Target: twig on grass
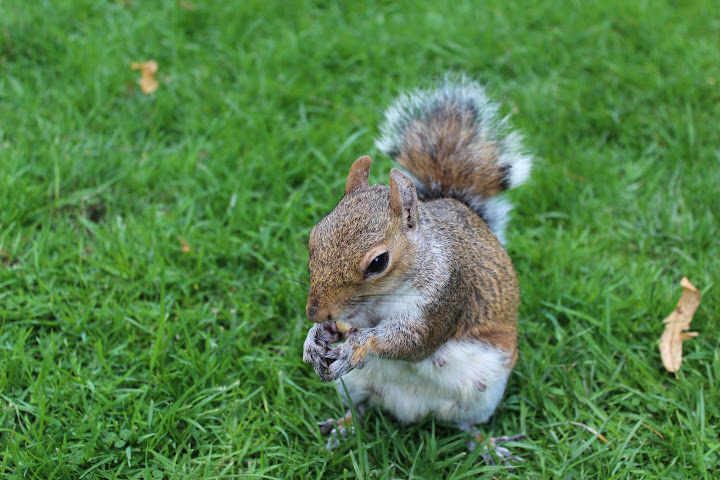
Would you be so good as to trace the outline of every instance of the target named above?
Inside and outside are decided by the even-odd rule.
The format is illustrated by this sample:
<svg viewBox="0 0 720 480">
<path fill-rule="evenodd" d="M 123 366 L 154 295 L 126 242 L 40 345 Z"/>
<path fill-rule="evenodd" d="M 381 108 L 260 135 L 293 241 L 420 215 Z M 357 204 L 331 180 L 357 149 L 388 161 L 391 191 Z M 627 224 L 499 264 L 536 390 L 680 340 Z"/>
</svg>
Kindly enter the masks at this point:
<svg viewBox="0 0 720 480">
<path fill-rule="evenodd" d="M 609 442 L 606 437 L 605 437 L 601 434 L 592 428 L 582 423 L 574 421 L 570 421 L 569 423 L 573 425 L 579 426 L 585 429 L 593 434 L 598 438 L 605 443 L 609 443 Z"/>
</svg>

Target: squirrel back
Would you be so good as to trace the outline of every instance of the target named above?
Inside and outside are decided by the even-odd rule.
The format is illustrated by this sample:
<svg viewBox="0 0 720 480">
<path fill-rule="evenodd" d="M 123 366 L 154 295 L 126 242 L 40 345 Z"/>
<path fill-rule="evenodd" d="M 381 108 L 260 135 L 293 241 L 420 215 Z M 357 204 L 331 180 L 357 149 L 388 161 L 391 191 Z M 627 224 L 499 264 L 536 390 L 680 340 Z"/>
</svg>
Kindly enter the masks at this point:
<svg viewBox="0 0 720 480">
<path fill-rule="evenodd" d="M 413 178 L 420 201 L 441 198 L 453 198 L 462 202 L 478 214 L 488 225 L 500 241 L 504 244 L 504 231 L 511 205 L 498 194 L 523 183 L 528 178 L 533 158 L 523 150 L 521 135 L 511 130 L 507 117 L 500 117 L 497 104 L 490 101 L 481 85 L 462 76 L 456 77 L 448 75 L 434 88 L 426 89 L 420 88 L 402 95 L 385 111 L 385 118 L 380 127 L 380 136 L 376 142 L 378 148 L 397 162 Z"/>
</svg>

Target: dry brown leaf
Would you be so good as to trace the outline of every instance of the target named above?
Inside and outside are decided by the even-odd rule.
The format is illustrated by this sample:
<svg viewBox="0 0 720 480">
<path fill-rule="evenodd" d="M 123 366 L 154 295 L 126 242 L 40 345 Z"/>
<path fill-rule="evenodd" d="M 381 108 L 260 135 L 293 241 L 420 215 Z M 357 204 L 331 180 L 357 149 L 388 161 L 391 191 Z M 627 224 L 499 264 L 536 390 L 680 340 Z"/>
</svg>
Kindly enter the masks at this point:
<svg viewBox="0 0 720 480">
<path fill-rule="evenodd" d="M 198 6 L 194 3 L 189 1 L 184 0 L 180 0 L 179 2 L 179 6 L 183 9 L 187 11 L 192 11 L 196 9 L 197 7 Z"/>
<path fill-rule="evenodd" d="M 660 339 L 659 348 L 663 364 L 666 370 L 670 372 L 678 372 L 682 363 L 682 342 L 698 335 L 698 332 L 686 332 L 690 327 L 690 323 L 701 301 L 701 292 L 689 282 L 688 278 L 684 277 L 681 281 L 681 285 L 684 289 L 676 308 L 664 321 L 665 325 L 665 329 Z"/>
<path fill-rule="evenodd" d="M 180 242 L 182 246 L 181 249 L 183 253 L 187 253 L 191 251 L 191 247 L 189 245 L 182 237 L 178 237 L 178 239 Z"/>
<path fill-rule="evenodd" d="M 155 79 L 154 75 L 158 70 L 158 63 L 154 60 L 150 60 L 145 62 L 133 62 L 130 67 L 134 70 L 140 70 L 141 72 L 140 86 L 143 93 L 148 94 L 152 93 L 159 87 L 159 82 Z"/>
</svg>

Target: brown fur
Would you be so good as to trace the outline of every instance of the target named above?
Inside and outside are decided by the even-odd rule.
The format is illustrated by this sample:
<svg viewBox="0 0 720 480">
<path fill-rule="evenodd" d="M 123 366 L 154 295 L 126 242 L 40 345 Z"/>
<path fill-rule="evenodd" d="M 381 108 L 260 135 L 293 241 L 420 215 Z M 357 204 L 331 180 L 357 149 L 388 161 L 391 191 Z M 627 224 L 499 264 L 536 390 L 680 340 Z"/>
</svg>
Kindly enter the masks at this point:
<svg viewBox="0 0 720 480">
<path fill-rule="evenodd" d="M 456 113 L 450 112 L 437 112 L 428 119 L 416 120 L 404 131 L 403 148 L 394 159 L 405 168 L 422 184 L 433 188 L 428 189 L 438 193 L 429 198 L 456 197 L 461 199 L 468 196 L 488 198 L 504 190 L 503 183 L 505 172 L 497 162 L 500 155 L 498 144 L 490 139 L 476 136 L 474 130 L 475 116 L 469 111 L 465 110 Z"/>
<path fill-rule="evenodd" d="M 427 315 L 437 318 L 436 322 L 449 326 L 447 335 L 443 342 L 452 337 L 458 340 L 467 339 L 481 341 L 515 356 L 517 351 L 516 330 L 517 313 L 519 302 L 519 286 L 510 258 L 485 224 L 464 205 L 456 201 L 448 199 L 429 202 L 423 210 L 425 216 L 432 215 L 436 221 L 444 221 L 439 233 L 452 239 L 453 249 L 453 274 L 440 295 L 437 302 Z"/>
</svg>

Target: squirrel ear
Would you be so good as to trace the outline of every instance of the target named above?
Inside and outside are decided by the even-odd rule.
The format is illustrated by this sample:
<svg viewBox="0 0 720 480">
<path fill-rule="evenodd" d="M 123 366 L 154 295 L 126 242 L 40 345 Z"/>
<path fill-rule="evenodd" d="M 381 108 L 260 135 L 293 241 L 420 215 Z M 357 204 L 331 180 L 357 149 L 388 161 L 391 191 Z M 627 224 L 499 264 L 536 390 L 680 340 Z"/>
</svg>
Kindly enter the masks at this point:
<svg viewBox="0 0 720 480">
<path fill-rule="evenodd" d="M 393 168 L 390 174 L 390 208 L 397 216 L 401 216 L 404 224 L 407 229 L 412 229 L 416 227 L 419 219 L 418 202 L 416 188 L 411 178 L 398 170 Z"/>
<path fill-rule="evenodd" d="M 345 189 L 345 196 L 359 189 L 364 188 L 369 186 L 369 169 L 372 161 L 369 156 L 363 156 L 355 160 L 350 169 Z"/>
</svg>

